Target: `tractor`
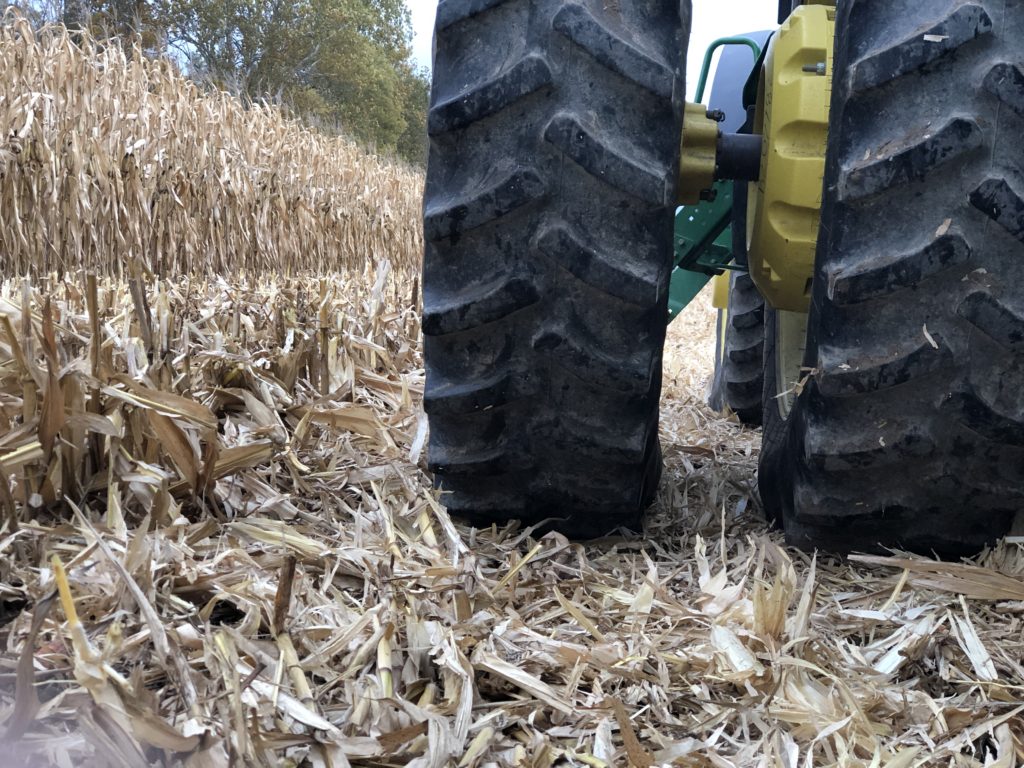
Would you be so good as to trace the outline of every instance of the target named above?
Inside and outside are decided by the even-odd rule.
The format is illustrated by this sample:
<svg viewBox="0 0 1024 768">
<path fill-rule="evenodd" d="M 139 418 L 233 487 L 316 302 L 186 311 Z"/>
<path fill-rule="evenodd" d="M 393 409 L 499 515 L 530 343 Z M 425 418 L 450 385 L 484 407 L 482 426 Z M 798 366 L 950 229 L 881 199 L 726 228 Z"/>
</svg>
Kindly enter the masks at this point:
<svg viewBox="0 0 1024 768">
<path fill-rule="evenodd" d="M 695 103 L 685 102 L 684 71 L 691 15 L 690 0 L 441 0 L 437 14 L 424 211 L 423 317 L 430 469 L 450 511 L 479 526 L 512 520 L 547 524 L 581 540 L 637 525 L 656 493 L 663 464 L 657 431 L 666 325 L 711 281 L 719 316 L 718 352 L 710 403 L 763 430 L 757 483 L 763 508 L 795 547 L 840 552 L 900 548 L 952 556 L 973 552 L 1014 530 L 1024 495 L 1024 8 L 1022 0 L 838 0 L 833 4 L 781 0 L 778 29 L 719 40 L 722 51 L 707 105 L 703 102 L 712 50 L 704 58 Z"/>
</svg>

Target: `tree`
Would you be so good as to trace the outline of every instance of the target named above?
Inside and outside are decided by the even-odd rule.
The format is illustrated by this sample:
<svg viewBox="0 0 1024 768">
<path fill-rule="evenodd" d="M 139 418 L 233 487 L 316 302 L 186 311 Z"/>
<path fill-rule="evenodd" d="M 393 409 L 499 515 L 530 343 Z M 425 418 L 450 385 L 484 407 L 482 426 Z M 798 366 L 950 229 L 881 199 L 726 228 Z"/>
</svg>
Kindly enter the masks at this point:
<svg viewBox="0 0 1024 768">
<path fill-rule="evenodd" d="M 352 137 L 386 151 L 398 151 L 413 162 L 423 162 L 424 152 L 417 139 L 425 129 L 426 79 L 409 64 L 411 27 L 404 0 L 302 0 L 292 3 L 275 0 L 222 0 L 212 3 L 201 0 L 157 0 L 159 26 L 167 30 L 169 44 L 187 60 L 191 73 L 255 98 L 270 98 L 288 104 L 299 113 L 320 123 L 337 125 Z"/>
<path fill-rule="evenodd" d="M 143 0 L 29 0 L 13 4 L 35 26 L 51 23 L 61 23 L 71 32 L 88 31 L 96 40 L 107 41 L 115 40 L 126 46 L 140 44 L 147 55 L 158 55 L 162 53 L 164 36 L 154 15 L 153 3 Z M 73 39 L 77 39 L 77 34 L 72 34 Z"/>
<path fill-rule="evenodd" d="M 27 0 L 22 6 L 34 21 L 62 21 L 70 29 L 87 29 L 100 38 L 112 37 L 131 44 L 140 42 L 148 55 L 167 53 L 183 64 L 189 75 L 254 99 L 266 99 L 290 107 L 298 116 L 325 128 L 336 129 L 383 152 L 395 152 L 411 162 L 423 164 L 427 152 L 425 135 L 428 83 L 424 73 L 411 63 L 411 23 L 405 0 L 165 0 Z"/>
<path fill-rule="evenodd" d="M 427 111 L 429 100 L 429 80 L 426 72 L 407 65 L 401 74 L 404 89 L 403 110 L 405 129 L 397 142 L 397 153 L 414 164 L 426 165 L 428 143 L 426 131 Z"/>
</svg>

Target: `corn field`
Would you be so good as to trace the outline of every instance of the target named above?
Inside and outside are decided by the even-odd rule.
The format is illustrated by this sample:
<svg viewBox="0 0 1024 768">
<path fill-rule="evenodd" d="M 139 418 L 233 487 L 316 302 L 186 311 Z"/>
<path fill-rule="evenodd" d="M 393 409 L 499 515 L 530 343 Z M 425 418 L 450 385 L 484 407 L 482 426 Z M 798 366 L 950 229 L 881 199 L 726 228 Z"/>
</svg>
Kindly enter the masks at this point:
<svg viewBox="0 0 1024 768">
<path fill-rule="evenodd" d="M 164 64 L 86 40 L 78 47 L 58 28 L 35 33 L 11 15 L 0 28 L 0 262 L 0 538 L 0 766 L 231 768 L 241 766 L 472 768 L 623 766 L 906 768 L 931 765 L 1009 768 L 1024 762 L 1024 540 L 1011 537 L 967 563 L 943 563 L 911 556 L 833 558 L 793 551 L 764 522 L 753 487 L 760 436 L 706 407 L 706 386 L 715 352 L 715 316 L 706 296 L 690 305 L 667 334 L 661 433 L 667 468 L 643 535 L 614 535 L 585 545 L 514 524 L 476 530 L 450 517 L 425 468 L 424 376 L 416 280 L 420 247 L 420 175 L 299 127 L 272 109 L 201 91 Z"/>
<path fill-rule="evenodd" d="M 6 275 L 63 274 L 83 270 L 106 275 L 255 274 L 274 270 L 287 274 L 341 271 L 387 257 L 398 271 L 418 263 L 421 246 L 419 222 L 422 176 L 410 168 L 375 157 L 344 138 L 324 136 L 303 127 L 272 106 L 246 105 L 227 93 L 204 90 L 181 75 L 173 64 L 85 37 L 76 44 L 62 27 L 33 31 L 26 20 L 9 12 L 0 27 L 0 230 L 0 266 Z"/>
</svg>

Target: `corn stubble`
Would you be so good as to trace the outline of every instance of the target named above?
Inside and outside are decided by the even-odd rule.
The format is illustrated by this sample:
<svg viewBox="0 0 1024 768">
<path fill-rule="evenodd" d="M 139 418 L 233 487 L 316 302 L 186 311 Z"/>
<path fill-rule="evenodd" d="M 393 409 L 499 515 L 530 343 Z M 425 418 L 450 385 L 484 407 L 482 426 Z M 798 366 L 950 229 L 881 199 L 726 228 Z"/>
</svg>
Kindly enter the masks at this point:
<svg viewBox="0 0 1024 768">
<path fill-rule="evenodd" d="M 557 765 L 817 766 L 1016 765 L 1022 760 L 1020 616 L 1024 613 L 1024 556 L 1016 539 L 961 565 L 903 556 L 832 562 L 787 550 L 752 512 L 758 435 L 711 413 L 702 405 L 715 334 L 708 305 L 697 302 L 671 329 L 666 357 L 666 477 L 645 538 L 615 537 L 583 546 L 515 527 L 474 531 L 450 519 L 421 467 L 427 427 L 420 409 L 423 385 L 417 293 L 420 176 L 301 129 L 268 108 L 244 108 L 226 96 L 200 93 L 165 65 L 132 59 L 88 41 L 80 51 L 57 29 L 37 36 L 15 21 L 0 29 L 1 246 L 5 269 L 28 277 L 0 284 L 0 751 L 0 765 L 273 765 L 548 766 Z"/>
</svg>

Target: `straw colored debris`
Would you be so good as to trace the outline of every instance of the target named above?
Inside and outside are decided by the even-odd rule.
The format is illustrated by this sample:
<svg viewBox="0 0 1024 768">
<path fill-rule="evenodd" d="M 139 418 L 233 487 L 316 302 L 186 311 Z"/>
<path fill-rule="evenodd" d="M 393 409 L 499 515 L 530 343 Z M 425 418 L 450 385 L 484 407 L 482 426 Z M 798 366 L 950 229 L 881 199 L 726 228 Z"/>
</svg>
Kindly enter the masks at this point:
<svg viewBox="0 0 1024 768">
<path fill-rule="evenodd" d="M 584 545 L 510 526 L 476 531 L 450 519 L 423 469 L 427 428 L 420 407 L 423 386 L 415 260 L 406 249 L 389 256 L 379 242 L 317 274 L 240 276 L 242 268 L 162 279 L 87 275 L 84 256 L 60 278 L 36 266 L 37 277 L 0 286 L 0 581 L 0 765 L 119 766 L 556 766 L 1015 766 L 1024 761 L 1024 549 L 1011 539 L 970 562 L 945 564 L 901 554 L 844 561 L 792 551 L 761 521 L 754 489 L 758 435 L 709 412 L 704 405 L 714 318 L 704 301 L 691 307 L 670 331 L 663 430 L 668 470 L 643 534 L 620 534 Z M 415 220 L 418 204 L 414 195 L 396 198 L 395 215 Z"/>
<path fill-rule="evenodd" d="M 706 305 L 692 307 L 671 334 L 665 427 L 668 473 L 644 536 L 617 536 L 585 545 L 514 528 L 471 530 L 448 517 L 423 471 L 422 377 L 416 312 L 407 306 L 408 275 L 381 266 L 361 278 L 163 283 L 146 296 L 166 345 L 147 356 L 131 291 L 120 282 L 96 281 L 95 295 L 64 282 L 43 292 L 9 283 L 0 299 L 0 395 L 7 427 L 0 442 L 0 464 L 10 480 L 0 533 L 0 723 L 10 764 L 115 765 L 441 765 L 1017 765 L 1022 758 L 1024 563 L 1020 543 L 1007 542 L 970 564 L 941 564 L 914 557 L 831 559 L 790 551 L 760 521 L 752 492 L 757 434 L 714 416 L 702 405 L 709 326 Z M 697 354 L 684 358 L 681 348 L 698 339 Z"/>
<path fill-rule="evenodd" d="M 418 218 L 407 214 L 419 209 L 420 177 L 409 168 L 374 157 L 344 138 L 328 138 L 306 129 L 269 106 L 243 104 L 226 93 L 203 90 L 180 75 L 172 64 L 85 37 L 77 47 L 63 28 L 48 27 L 36 34 L 27 22 L 10 12 L 0 16 L 0 251 L 0 268 L 6 276 L 71 271 L 81 268 L 122 275 L 235 274 L 269 269 L 294 275 L 310 269 L 323 274 L 385 255 L 397 266 L 404 266 L 421 251 Z"/>
</svg>

